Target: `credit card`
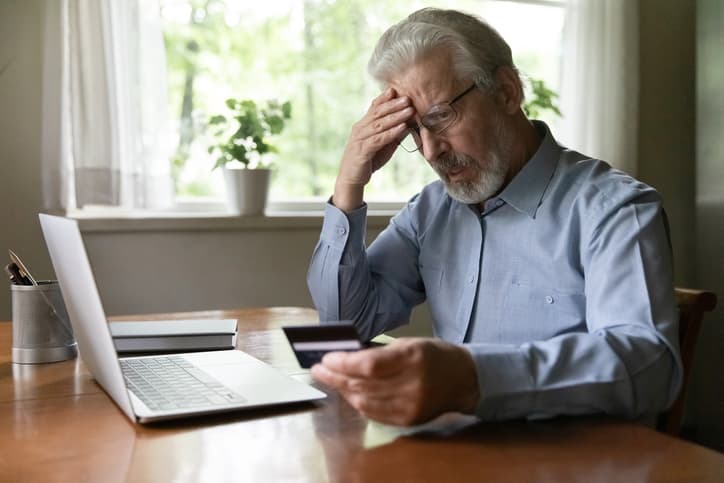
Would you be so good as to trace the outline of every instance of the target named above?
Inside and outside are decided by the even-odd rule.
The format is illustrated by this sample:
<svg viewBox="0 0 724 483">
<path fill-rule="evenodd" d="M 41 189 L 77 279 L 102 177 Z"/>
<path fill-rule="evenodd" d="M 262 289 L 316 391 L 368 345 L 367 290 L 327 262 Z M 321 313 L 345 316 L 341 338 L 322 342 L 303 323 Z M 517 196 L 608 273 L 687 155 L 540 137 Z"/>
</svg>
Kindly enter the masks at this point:
<svg viewBox="0 0 724 483">
<path fill-rule="evenodd" d="M 364 344 L 359 339 L 358 333 L 351 323 L 341 323 L 333 325 L 294 326 L 282 327 L 299 363 L 302 368 L 309 368 L 320 361 L 326 352 L 337 351 L 354 351 L 364 348 Z"/>
</svg>

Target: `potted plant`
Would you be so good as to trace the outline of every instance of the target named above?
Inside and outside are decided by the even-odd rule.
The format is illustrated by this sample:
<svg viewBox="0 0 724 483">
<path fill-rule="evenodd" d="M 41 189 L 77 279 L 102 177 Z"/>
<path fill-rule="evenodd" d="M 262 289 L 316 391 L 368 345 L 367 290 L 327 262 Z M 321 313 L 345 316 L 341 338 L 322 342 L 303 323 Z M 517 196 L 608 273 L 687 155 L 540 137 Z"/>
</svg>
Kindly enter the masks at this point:
<svg viewBox="0 0 724 483">
<path fill-rule="evenodd" d="M 228 202 L 230 209 L 233 213 L 241 215 L 263 215 L 266 204 L 271 172 L 267 154 L 278 151 L 269 141 L 270 137 L 280 133 L 291 116 L 291 102 L 281 102 L 274 100 L 267 101 L 265 106 L 260 108 L 253 100 L 227 99 L 226 104 L 230 111 L 229 116 L 217 115 L 209 118 L 209 125 L 217 128 L 214 134 L 216 141 L 209 149 L 209 153 L 218 155 L 214 168 L 223 168 Z"/>
</svg>

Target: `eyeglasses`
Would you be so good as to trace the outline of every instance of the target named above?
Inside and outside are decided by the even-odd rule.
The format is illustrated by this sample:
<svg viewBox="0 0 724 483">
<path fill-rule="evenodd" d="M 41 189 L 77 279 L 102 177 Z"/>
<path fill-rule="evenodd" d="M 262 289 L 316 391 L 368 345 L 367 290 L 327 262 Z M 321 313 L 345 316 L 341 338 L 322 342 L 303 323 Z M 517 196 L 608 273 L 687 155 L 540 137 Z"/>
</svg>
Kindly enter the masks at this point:
<svg viewBox="0 0 724 483">
<path fill-rule="evenodd" d="M 476 87 L 476 83 L 471 86 L 448 102 L 433 105 L 422 118 L 419 125 L 409 126 L 402 138 L 398 143 L 404 150 L 411 153 L 420 150 L 422 146 L 421 129 L 420 125 L 429 131 L 434 134 L 438 135 L 442 133 L 453 124 L 458 115 L 457 111 L 453 108 L 453 104 L 462 98 Z"/>
</svg>

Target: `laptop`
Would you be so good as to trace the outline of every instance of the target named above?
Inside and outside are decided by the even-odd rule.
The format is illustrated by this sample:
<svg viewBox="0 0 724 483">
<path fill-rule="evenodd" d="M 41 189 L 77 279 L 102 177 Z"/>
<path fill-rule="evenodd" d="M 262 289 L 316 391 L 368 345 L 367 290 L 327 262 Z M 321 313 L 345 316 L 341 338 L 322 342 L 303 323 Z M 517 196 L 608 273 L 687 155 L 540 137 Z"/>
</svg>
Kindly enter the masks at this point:
<svg viewBox="0 0 724 483">
<path fill-rule="evenodd" d="M 39 219 L 50 256 L 62 293 L 81 357 L 92 375 L 103 389 L 132 421 L 142 423 L 276 405 L 318 400 L 327 397 L 324 393 L 273 368 L 267 364 L 239 350 L 229 350 L 119 358 L 116 352 L 105 314 L 78 226 L 77 221 L 67 218 L 40 214 Z"/>
</svg>

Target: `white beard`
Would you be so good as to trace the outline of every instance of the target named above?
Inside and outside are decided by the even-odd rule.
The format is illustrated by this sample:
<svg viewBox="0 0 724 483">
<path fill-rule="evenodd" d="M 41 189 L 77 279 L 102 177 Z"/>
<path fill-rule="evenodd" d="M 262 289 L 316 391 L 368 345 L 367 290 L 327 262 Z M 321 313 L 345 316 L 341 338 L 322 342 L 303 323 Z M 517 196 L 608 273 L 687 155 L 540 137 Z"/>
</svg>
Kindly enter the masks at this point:
<svg viewBox="0 0 724 483">
<path fill-rule="evenodd" d="M 484 159 L 478 160 L 464 154 L 453 152 L 443 154 L 431 165 L 443 182 L 449 195 L 455 200 L 468 204 L 478 204 L 490 198 L 498 192 L 503 185 L 510 168 L 509 161 L 512 150 L 512 137 L 501 118 L 496 118 L 489 133 L 484 134 L 491 142 L 490 148 Z M 465 167 L 472 167 L 477 173 L 476 179 L 452 182 L 446 172 Z"/>
<path fill-rule="evenodd" d="M 454 199 L 465 204 L 479 204 L 490 198 L 498 192 L 505 182 L 510 168 L 510 159 L 512 154 L 513 138 L 512 133 L 502 117 L 496 114 L 488 131 L 481 134 L 490 141 L 490 147 L 482 159 L 476 159 L 462 153 L 452 152 L 446 153 L 436 159 L 431 165 L 443 182 L 449 195 Z M 465 179 L 455 182 L 451 181 L 447 173 L 461 168 L 471 168 L 475 171 L 473 179 Z"/>
<path fill-rule="evenodd" d="M 508 162 L 501 157 L 497 151 L 490 151 L 484 168 L 476 160 L 466 155 L 458 153 L 449 153 L 444 160 L 440 159 L 432 166 L 444 184 L 447 192 L 453 199 L 466 204 L 478 204 L 492 197 L 504 183 L 508 170 Z M 476 179 L 451 182 L 445 172 L 445 168 L 458 168 L 472 166 L 477 172 Z"/>
</svg>

